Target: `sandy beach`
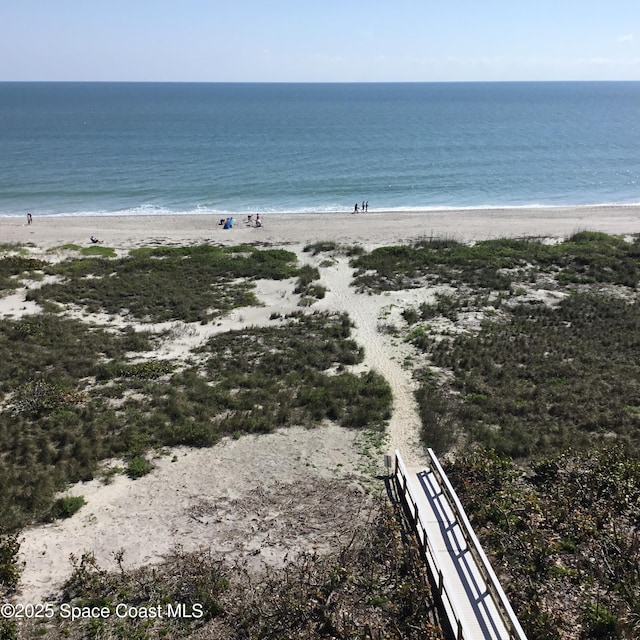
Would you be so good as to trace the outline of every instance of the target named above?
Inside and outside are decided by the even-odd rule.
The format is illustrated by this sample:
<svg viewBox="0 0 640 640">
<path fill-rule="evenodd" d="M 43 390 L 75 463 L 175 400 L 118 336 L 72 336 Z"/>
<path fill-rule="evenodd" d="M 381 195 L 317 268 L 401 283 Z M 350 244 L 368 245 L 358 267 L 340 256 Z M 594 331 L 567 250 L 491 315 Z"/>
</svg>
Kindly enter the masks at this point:
<svg viewBox="0 0 640 640">
<path fill-rule="evenodd" d="M 383 484 L 374 478 L 382 469 L 382 455 L 370 453 L 363 435 L 325 423 L 312 430 L 297 428 L 259 437 L 228 439 L 208 450 L 174 449 L 155 459 L 155 472 L 136 481 L 118 475 L 110 485 L 96 480 L 69 488 L 68 495 L 83 495 L 88 503 L 72 518 L 23 531 L 21 557 L 25 564 L 19 599 L 27 603 L 52 595 L 71 571 L 70 558 L 91 550 L 105 568 L 116 568 L 114 554 L 123 549 L 125 565 L 134 566 L 157 562 L 179 544 L 188 550 L 207 546 L 224 554 L 259 555 L 258 561 L 278 564 L 290 552 L 301 549 L 333 549 L 348 525 L 366 516 L 367 492 L 382 491 Z M 66 244 L 90 245 L 89 237 L 94 234 L 110 247 L 123 250 L 143 246 L 212 243 L 286 246 L 297 253 L 300 262 L 319 267 L 322 256 L 315 258 L 301 251 L 306 244 L 328 240 L 370 248 L 434 236 L 470 241 L 488 238 L 531 236 L 558 238 L 586 229 L 618 234 L 640 233 L 640 206 L 618 207 L 467 210 L 435 212 L 340 214 L 265 214 L 262 228 L 245 225 L 246 216 L 238 218 L 232 230 L 223 230 L 215 216 L 41 217 L 28 226 L 25 218 L 0 218 L 0 243 L 32 244 L 34 253 Z M 366 349 L 361 370 L 376 370 L 387 378 L 395 398 L 383 452 L 399 448 L 410 464 L 420 465 L 422 458 L 418 441 L 419 419 L 413 395 L 414 381 L 402 363 L 410 354 L 410 346 L 378 329 L 381 322 L 400 324 L 400 311 L 408 305 L 434 300 L 435 287 L 392 292 L 381 295 L 358 295 L 349 285 L 353 274 L 346 257 L 337 257 L 332 265 L 322 269 L 322 282 L 328 293 L 312 309 L 348 312 L 355 324 L 353 338 Z M 216 325 L 195 324 L 163 345 L 157 357 L 182 358 L 216 332 L 268 324 L 275 308 L 280 314 L 299 309 L 293 282 L 258 282 L 257 295 L 263 306 L 235 311 Z M 24 302 L 25 288 L 0 300 L 0 312 L 7 318 L 38 312 L 37 306 Z M 350 499 L 335 501 L 340 494 Z"/>
<path fill-rule="evenodd" d="M 329 240 L 366 246 L 404 242 L 431 236 L 447 237 L 463 241 L 502 237 L 537 236 L 563 237 L 584 229 L 619 234 L 640 232 L 640 205 L 602 207 L 473 209 L 404 212 L 372 211 L 365 213 L 292 213 L 264 214 L 262 228 L 246 226 L 246 215 L 235 216 L 233 230 L 224 230 L 219 224 L 219 215 L 172 216 L 102 216 L 90 217 L 68 216 L 36 217 L 29 227 L 26 218 L 0 218 L 0 243 L 30 243 L 45 248 L 71 243 L 88 245 L 90 236 L 95 235 L 108 246 L 123 248 L 157 244 L 212 243 L 234 244 L 259 242 L 271 245 L 307 243 Z"/>
</svg>

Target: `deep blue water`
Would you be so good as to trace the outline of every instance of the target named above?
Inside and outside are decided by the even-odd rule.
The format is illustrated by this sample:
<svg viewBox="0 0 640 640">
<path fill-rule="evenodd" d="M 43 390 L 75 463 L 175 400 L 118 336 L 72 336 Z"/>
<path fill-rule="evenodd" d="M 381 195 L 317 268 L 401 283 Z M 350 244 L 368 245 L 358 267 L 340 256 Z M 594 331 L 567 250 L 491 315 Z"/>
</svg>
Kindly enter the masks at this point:
<svg viewBox="0 0 640 640">
<path fill-rule="evenodd" d="M 350 211 L 356 201 L 368 200 L 370 210 L 458 207 L 640 203 L 640 82 L 575 82 L 565 83 L 290 84 L 9 83 L 0 83 L 0 215 L 107 213 L 165 213 L 273 211 Z"/>
</svg>

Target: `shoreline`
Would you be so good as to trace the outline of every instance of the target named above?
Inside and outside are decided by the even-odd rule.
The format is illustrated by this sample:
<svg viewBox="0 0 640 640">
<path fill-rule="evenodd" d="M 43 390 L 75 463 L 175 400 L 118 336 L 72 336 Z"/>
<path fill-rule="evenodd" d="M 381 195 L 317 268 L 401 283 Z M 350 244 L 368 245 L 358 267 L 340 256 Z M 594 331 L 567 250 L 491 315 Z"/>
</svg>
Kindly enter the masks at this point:
<svg viewBox="0 0 640 640">
<path fill-rule="evenodd" d="M 313 208 L 299 207 L 284 209 L 270 209 L 250 208 L 230 210 L 201 207 L 197 205 L 194 209 L 173 210 L 153 205 L 142 205 L 134 208 L 114 210 L 87 210 L 68 212 L 39 212 L 33 208 L 26 208 L 13 212 L 0 212 L 0 219 L 20 219 L 25 217 L 29 211 L 40 218 L 110 217 L 131 217 L 148 216 L 152 217 L 173 216 L 179 217 L 190 216 L 245 216 L 249 214 L 265 216 L 296 215 L 337 215 L 354 213 L 350 206 L 335 208 Z M 640 200 L 631 202 L 611 202 L 572 204 L 548 204 L 540 203 L 516 204 L 447 205 L 391 206 L 372 207 L 366 213 L 385 214 L 413 214 L 461 212 L 484 212 L 510 210 L 562 210 L 619 209 L 640 208 Z"/>
<path fill-rule="evenodd" d="M 565 237 L 582 230 L 601 231 L 618 235 L 640 233 L 640 205 L 620 205 L 556 207 L 508 207 L 497 209 L 453 209 L 406 211 L 377 210 L 364 213 L 274 213 L 260 214 L 264 226 L 257 228 L 246 224 L 247 214 L 234 215 L 234 228 L 226 231 L 218 224 L 221 214 L 77 215 L 34 216 L 33 225 L 27 225 L 26 217 L 0 217 L 0 243 L 32 244 L 46 249 L 67 244 L 90 245 L 90 235 L 96 236 L 107 246 L 124 249 L 155 244 L 192 244 L 203 243 L 232 244 L 255 243 L 272 245 L 303 244 L 324 241 L 375 246 L 413 241 L 426 237 L 446 237 L 466 242 L 503 237 Z"/>
</svg>

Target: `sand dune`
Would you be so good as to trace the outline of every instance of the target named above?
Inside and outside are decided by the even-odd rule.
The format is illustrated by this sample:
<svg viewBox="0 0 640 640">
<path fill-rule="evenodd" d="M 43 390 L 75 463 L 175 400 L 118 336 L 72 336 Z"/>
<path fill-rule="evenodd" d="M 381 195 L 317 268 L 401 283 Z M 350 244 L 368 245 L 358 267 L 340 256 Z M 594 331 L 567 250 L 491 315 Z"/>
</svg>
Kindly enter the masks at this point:
<svg viewBox="0 0 640 640">
<path fill-rule="evenodd" d="M 323 550 L 336 545 L 340 533 L 356 516 L 366 514 L 366 488 L 382 489 L 373 477 L 381 470 L 381 455 L 372 461 L 361 435 L 332 425 L 319 425 L 315 430 L 296 428 L 264 436 L 229 439 L 207 450 L 175 449 L 154 461 L 158 468 L 151 474 L 134 482 L 120 475 L 108 486 L 97 480 L 70 488 L 68 494 L 85 496 L 87 504 L 71 519 L 32 528 L 24 532 L 21 552 L 25 565 L 20 599 L 27 603 L 53 594 L 71 570 L 69 555 L 92 551 L 106 568 L 116 568 L 114 554 L 124 549 L 124 563 L 133 566 L 159 561 L 178 543 L 188 550 L 207 546 L 225 554 L 259 555 L 258 561 L 281 563 L 286 554 L 304 548 Z M 198 243 L 262 243 L 272 246 L 284 246 L 297 253 L 300 261 L 318 266 L 321 261 L 302 251 L 305 244 L 328 240 L 370 248 L 430 236 L 445 236 L 467 241 L 496 237 L 530 236 L 561 237 L 586 229 L 621 234 L 640 233 L 640 207 L 521 209 L 397 213 L 372 211 L 366 214 L 265 214 L 263 228 L 247 227 L 242 221 L 230 230 L 223 230 L 212 216 L 174 217 L 54 217 L 34 219 L 33 226 L 18 218 L 0 218 L 0 235 L 3 243 L 32 243 L 34 253 L 73 242 L 88 247 L 90 234 L 98 236 L 108 246 L 123 250 L 141 246 Z M 419 421 L 413 395 L 412 375 L 402 365 L 411 347 L 379 329 L 381 323 L 395 322 L 402 308 L 432 299 L 436 290 L 427 288 L 376 295 L 358 295 L 349 285 L 352 275 L 347 259 L 339 257 L 321 268 L 322 282 L 328 295 L 312 308 L 348 312 L 355 324 L 354 337 L 365 349 L 365 361 L 358 367 L 375 370 L 384 375 L 393 389 L 394 405 L 385 450 L 400 449 L 411 464 L 419 464 L 422 456 L 418 442 Z M 260 281 L 257 289 L 264 306 L 233 311 L 220 325 L 186 327 L 162 347 L 164 357 L 179 358 L 206 339 L 211 332 L 267 323 L 271 312 L 297 309 L 293 283 Z M 3 315 L 35 312 L 13 294 L 0 302 Z M 350 499 L 335 501 L 336 493 Z"/>
</svg>

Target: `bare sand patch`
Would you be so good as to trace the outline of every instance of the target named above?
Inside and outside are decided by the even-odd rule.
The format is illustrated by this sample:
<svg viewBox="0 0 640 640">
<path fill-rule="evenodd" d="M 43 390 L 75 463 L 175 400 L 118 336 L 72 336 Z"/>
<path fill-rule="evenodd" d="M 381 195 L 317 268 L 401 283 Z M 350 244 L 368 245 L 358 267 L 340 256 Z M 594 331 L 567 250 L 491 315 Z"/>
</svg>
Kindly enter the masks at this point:
<svg viewBox="0 0 640 640">
<path fill-rule="evenodd" d="M 156 467 L 152 473 L 135 481 L 118 474 L 109 485 L 98 479 L 70 487 L 65 495 L 83 495 L 87 503 L 72 518 L 32 528 L 22 533 L 21 557 L 25 564 L 21 584 L 21 601 L 32 602 L 51 595 L 71 572 L 70 556 L 92 551 L 103 568 L 116 570 L 115 553 L 124 550 L 124 565 L 135 566 L 159 562 L 178 544 L 186 551 L 208 548 L 231 559 L 240 555 L 255 558 L 255 563 L 281 564 L 287 554 L 332 548 L 354 527 L 354 516 L 361 512 L 365 518 L 368 499 L 361 471 L 362 464 L 356 443 L 359 433 L 331 425 L 325 425 L 314 429 L 294 428 L 260 436 L 246 436 L 236 440 L 227 438 L 210 449 L 176 448 L 152 460 Z"/>
</svg>

